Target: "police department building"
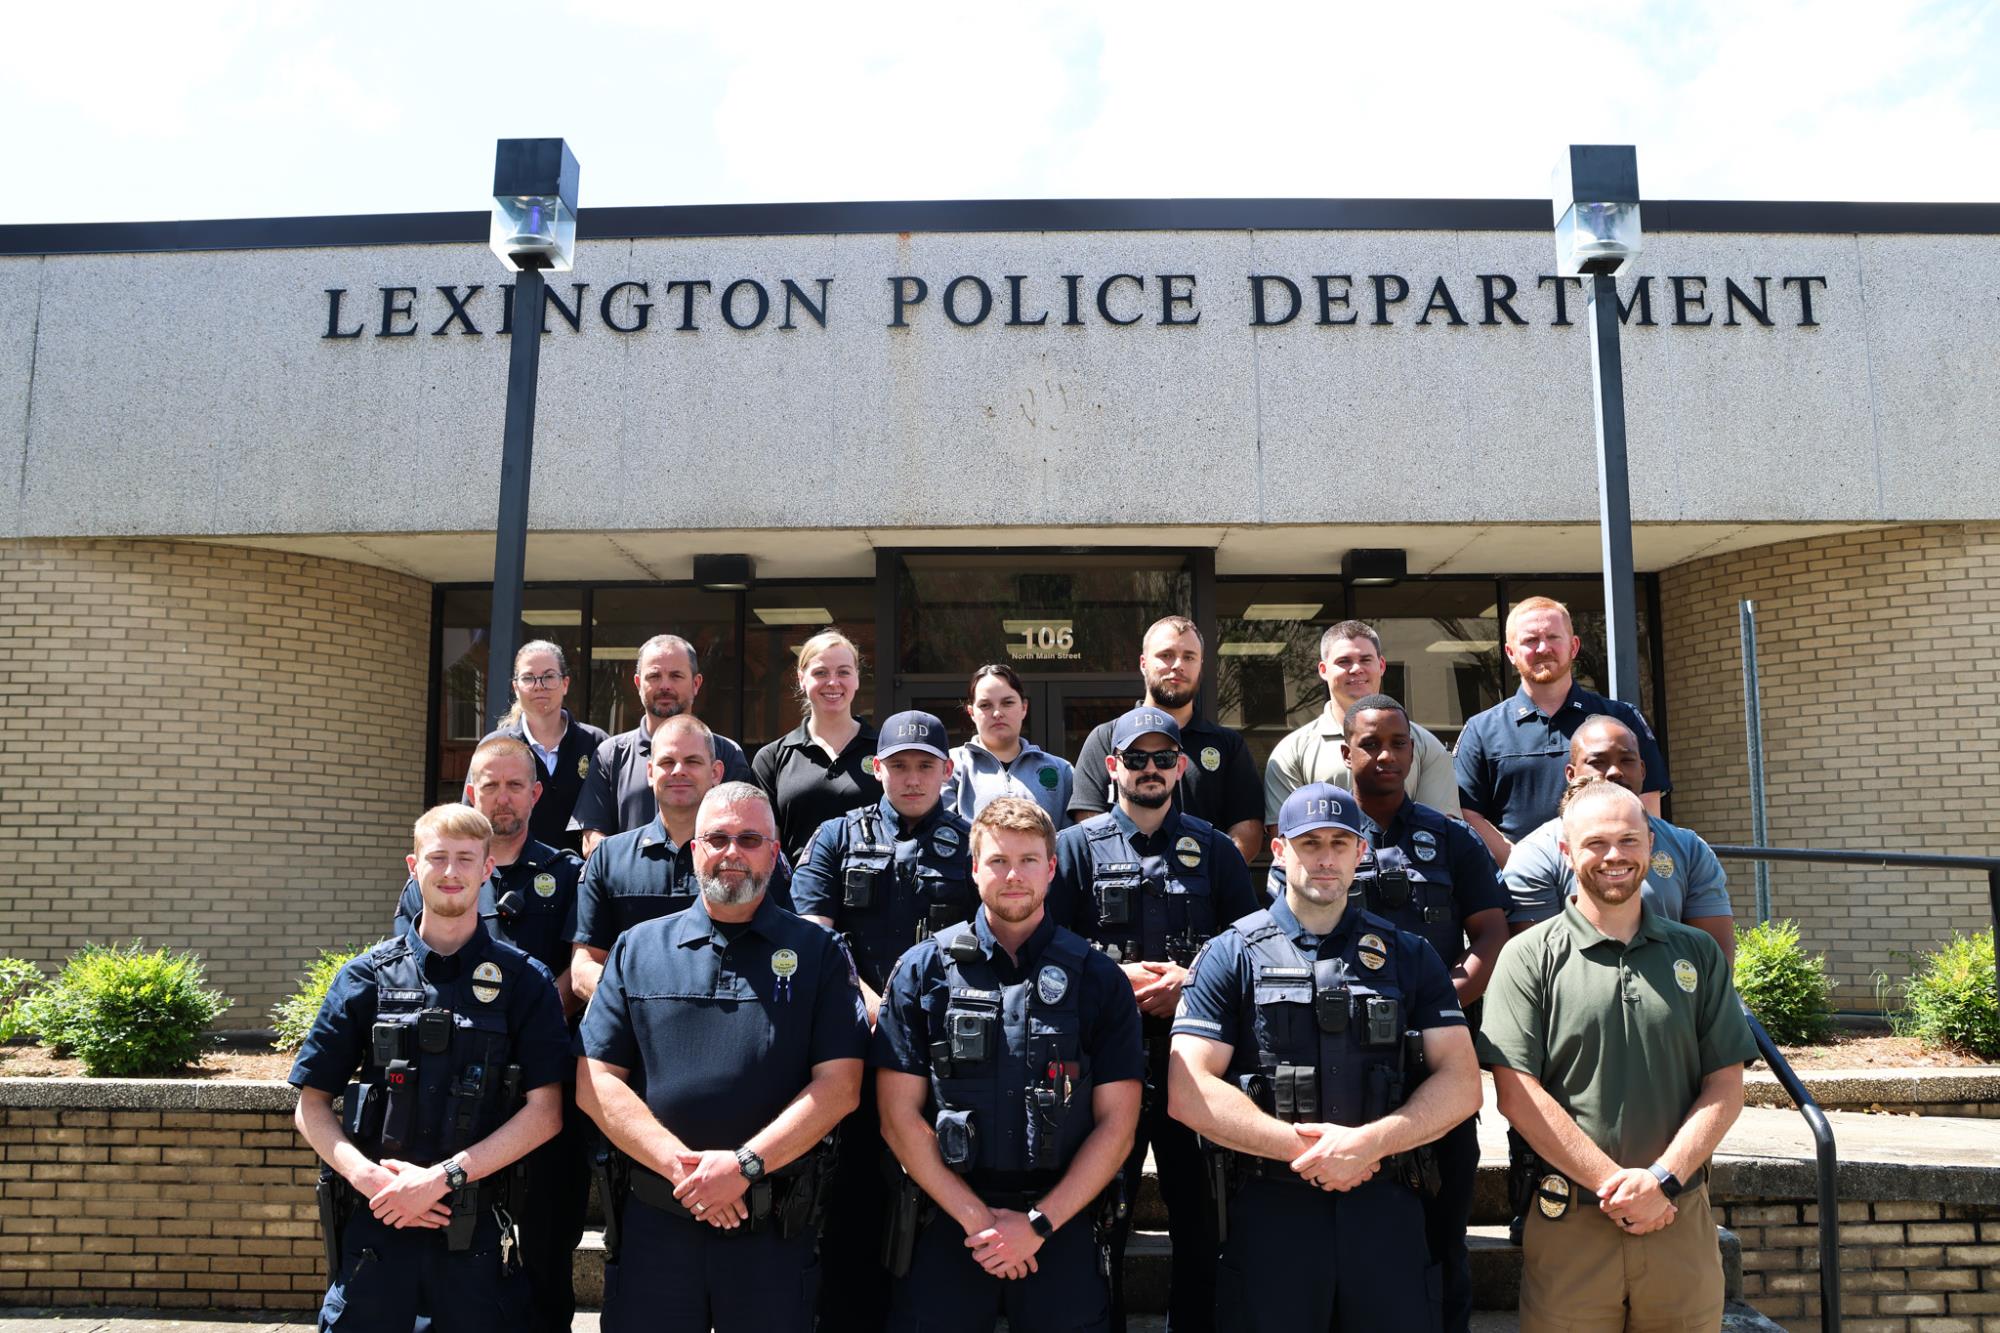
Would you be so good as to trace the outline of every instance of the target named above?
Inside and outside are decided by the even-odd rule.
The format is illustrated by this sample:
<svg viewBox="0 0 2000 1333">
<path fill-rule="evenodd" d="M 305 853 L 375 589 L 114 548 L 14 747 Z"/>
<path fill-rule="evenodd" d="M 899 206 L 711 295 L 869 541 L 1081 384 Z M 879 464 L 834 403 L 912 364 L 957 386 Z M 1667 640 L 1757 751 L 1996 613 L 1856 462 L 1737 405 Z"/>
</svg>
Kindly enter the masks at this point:
<svg viewBox="0 0 2000 1333">
<path fill-rule="evenodd" d="M 1392 692 L 1444 740 L 1515 686 L 1497 643 L 1508 606 L 1547 593 L 1577 612 L 1586 683 L 1605 684 L 1588 325 L 1579 281 L 1557 278 L 1546 202 L 1133 201 L 584 210 L 574 272 L 552 275 L 544 311 L 524 630 L 566 647 L 572 712 L 614 732 L 636 725 L 636 646 L 669 630 L 701 649 L 700 716 L 751 750 L 797 725 L 791 650 L 823 624 L 840 625 L 867 654 L 863 712 L 929 707 L 961 733 L 970 670 L 1009 661 L 1027 681 L 1032 739 L 1063 755 L 1136 697 L 1139 634 L 1163 613 L 1191 614 L 1208 644 L 1207 708 L 1264 755 L 1327 701 L 1315 671 L 1319 631 L 1352 616 L 1380 628 Z M 456 791 L 480 726 L 509 343 L 531 321 L 487 245 L 484 213 L 0 228 L 0 837 L 7 851 L 2 952 L 53 961 L 86 941 L 131 938 L 198 949 L 250 1028 L 317 949 L 387 933 L 413 816 Z M 1737 602 L 1758 605 L 1772 843 L 1992 854 L 2000 836 L 2000 206 L 1647 203 L 1647 250 L 1620 284 L 1644 704 L 1671 762 L 1670 817 L 1721 844 L 1751 841 Z M 1986 883 L 1973 875 L 1785 866 L 1773 871 L 1774 905 L 1835 968 L 1843 1008 L 1876 1008 L 1873 972 L 1902 973 L 1905 953 L 1987 921 Z M 749 556 L 749 586 L 702 585 L 696 556 Z M 1352 551 L 1400 551 L 1404 573 L 1385 582 L 1353 578 Z M 1750 864 L 1727 862 L 1739 922 L 1754 913 Z"/>
</svg>

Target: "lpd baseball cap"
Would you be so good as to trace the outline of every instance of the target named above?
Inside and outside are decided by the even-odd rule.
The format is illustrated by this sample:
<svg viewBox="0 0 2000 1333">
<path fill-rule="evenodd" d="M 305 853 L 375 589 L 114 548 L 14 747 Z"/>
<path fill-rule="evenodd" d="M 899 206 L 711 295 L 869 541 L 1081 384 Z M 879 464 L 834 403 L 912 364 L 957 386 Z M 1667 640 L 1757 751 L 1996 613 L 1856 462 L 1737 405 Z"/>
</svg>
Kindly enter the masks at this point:
<svg viewBox="0 0 2000 1333">
<path fill-rule="evenodd" d="M 944 725 L 936 716 L 920 711 L 907 711 L 891 716 L 879 729 L 876 756 L 878 760 L 903 751 L 918 750 L 948 761 L 949 739 Z"/>
<path fill-rule="evenodd" d="M 1289 839 L 1317 829 L 1337 828 L 1361 835 L 1362 813 L 1355 798 L 1347 791 L 1328 783 L 1313 783 L 1298 788 L 1283 802 L 1278 821 L 1279 836 Z"/>
<path fill-rule="evenodd" d="M 1167 737 L 1177 749 L 1182 743 L 1180 728 L 1169 714 L 1157 707 L 1141 706 L 1128 711 L 1115 721 L 1112 736 L 1112 750 L 1123 751 L 1130 742 L 1148 734 L 1157 734 Z"/>
</svg>

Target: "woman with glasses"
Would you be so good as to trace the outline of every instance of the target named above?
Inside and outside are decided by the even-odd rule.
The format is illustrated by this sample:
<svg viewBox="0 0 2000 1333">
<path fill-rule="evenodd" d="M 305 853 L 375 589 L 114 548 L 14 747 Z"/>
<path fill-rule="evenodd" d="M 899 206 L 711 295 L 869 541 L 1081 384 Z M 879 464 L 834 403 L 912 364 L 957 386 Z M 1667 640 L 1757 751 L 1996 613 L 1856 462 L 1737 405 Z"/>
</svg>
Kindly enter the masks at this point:
<svg viewBox="0 0 2000 1333">
<path fill-rule="evenodd" d="M 825 821 L 880 801 L 884 793 L 875 768 L 876 729 L 853 713 L 860 686 L 861 655 L 851 639 L 830 627 L 812 636 L 798 650 L 797 687 L 805 719 L 792 732 L 760 748 L 751 765 L 756 779 L 772 800 L 782 851 L 794 867 L 802 864 L 814 836 Z"/>
<path fill-rule="evenodd" d="M 974 738 L 950 751 L 952 771 L 942 795 L 945 805 L 969 822 L 989 802 L 1003 795 L 1026 798 L 1041 806 L 1060 827 L 1065 826 L 1075 771 L 1067 760 L 1048 753 L 1021 735 L 1028 709 L 1019 675 L 1006 664 L 987 664 L 974 671 L 965 709 L 977 733 Z"/>
<path fill-rule="evenodd" d="M 492 735 L 514 737 L 527 743 L 533 752 L 542 791 L 529 820 L 529 837 L 552 846 L 581 852 L 581 833 L 568 830 L 570 818 L 597 747 L 607 739 L 605 731 L 572 718 L 564 706 L 570 677 L 563 650 L 553 642 L 538 640 L 522 645 L 515 657 L 512 683 L 514 703 Z"/>
</svg>

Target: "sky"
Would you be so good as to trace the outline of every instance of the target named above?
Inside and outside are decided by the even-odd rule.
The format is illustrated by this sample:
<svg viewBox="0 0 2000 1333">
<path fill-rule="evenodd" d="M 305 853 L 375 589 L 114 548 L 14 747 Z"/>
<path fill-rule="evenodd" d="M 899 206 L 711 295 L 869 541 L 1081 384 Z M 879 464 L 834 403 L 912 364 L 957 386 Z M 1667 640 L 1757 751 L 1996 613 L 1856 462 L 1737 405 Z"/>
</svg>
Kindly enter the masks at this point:
<svg viewBox="0 0 2000 1333">
<path fill-rule="evenodd" d="M 839 200 L 1127 197 L 1547 197 L 1551 168 L 1566 143 L 1636 144 L 1643 195 L 1654 198 L 1964 201 L 2000 200 L 2000 1 L 1556 0 L 1547 3 L 1263 4 L 1254 0 L 962 3 L 673 4 L 666 0 L 294 2 L 71 3 L 15 6 L 0 44 L 0 108 L 20 132 L 7 147 L 8 224 L 485 209 L 496 138 L 561 135 L 579 158 L 582 206 Z"/>
</svg>

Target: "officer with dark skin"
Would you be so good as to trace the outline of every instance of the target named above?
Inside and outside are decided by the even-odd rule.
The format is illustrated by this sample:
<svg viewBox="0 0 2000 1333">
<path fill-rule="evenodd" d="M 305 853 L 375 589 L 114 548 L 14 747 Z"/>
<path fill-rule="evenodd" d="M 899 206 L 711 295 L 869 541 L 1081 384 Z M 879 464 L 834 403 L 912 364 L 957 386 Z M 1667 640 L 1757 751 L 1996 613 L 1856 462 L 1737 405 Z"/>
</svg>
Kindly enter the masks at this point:
<svg viewBox="0 0 2000 1333">
<path fill-rule="evenodd" d="M 791 884 L 796 911 L 845 939 L 861 983 L 871 1024 L 897 959 L 940 927 L 972 919 L 979 902 L 970 880 L 969 824 L 941 803 L 942 790 L 951 771 L 948 736 L 942 722 L 931 714 L 913 711 L 892 715 L 879 729 L 874 765 L 885 794 L 880 801 L 823 822 Z M 821 1328 L 878 1331 L 887 1317 L 888 1285 L 880 1263 L 880 1240 L 890 1204 L 872 1088 L 866 1089 L 860 1107 L 844 1129 L 828 1218 Z"/>
<path fill-rule="evenodd" d="M 778 854 L 775 817 L 761 788 L 726 782 L 703 798 L 694 837 L 700 900 L 685 911 L 638 925 L 615 941 L 580 1033 L 579 1103 L 630 1164 L 607 1210 L 617 1209 L 619 1257 L 607 1266 L 602 1324 L 607 1333 L 807 1333 L 813 1326 L 817 1284 L 815 1206 L 827 1136 L 858 1103 L 869 1029 L 849 964 L 833 936 L 772 903 L 765 892 Z"/>
<path fill-rule="evenodd" d="M 537 762 L 525 741 L 499 733 L 482 742 L 471 757 L 464 802 L 487 818 L 493 829 L 491 877 L 479 888 L 478 913 L 490 934 L 524 951 L 551 971 L 565 1011 L 573 1015 L 582 1007 L 569 990 L 569 938 L 575 924 L 578 880 L 584 865 L 578 854 L 539 842 L 530 835 L 532 812 L 542 793 Z M 541 1329 L 568 1330 L 574 1316 L 573 1255 L 585 1227 L 588 1197 L 588 1124 L 574 1106 L 574 1088 L 565 1070 L 562 1132 L 531 1154 L 526 1163 L 528 1197 L 516 1212 L 520 1226 L 523 1264 L 530 1278 Z M 405 886 L 394 927 L 400 932 L 412 928 L 424 909 L 419 885 L 413 876 Z"/>
<path fill-rule="evenodd" d="M 1439 1329 L 1438 1278 L 1425 1245 L 1423 1207 L 1406 1154 L 1440 1137 L 1479 1109 L 1480 1090 L 1475 1052 L 1443 964 L 1430 945 L 1352 902 L 1349 889 L 1366 848 L 1362 813 L 1351 794 L 1326 784 L 1308 784 L 1285 800 L 1271 851 L 1286 867 L 1286 891 L 1269 906 L 1237 921 L 1206 948 L 1192 970 L 1175 1020 L 1170 1073 L 1171 1114 L 1206 1139 L 1232 1152 L 1226 1239 L 1218 1272 L 1218 1325 L 1224 1329 L 1364 1333 Z M 1429 1074 L 1412 1092 L 1414 1046 Z"/>
<path fill-rule="evenodd" d="M 1215 1234 L 1213 1206 L 1206 1188 L 1206 1168 L 1193 1134 L 1167 1116 L 1165 1089 L 1170 1023 L 1189 965 L 1210 936 L 1258 906 L 1252 878 L 1231 837 L 1171 803 L 1175 786 L 1188 763 L 1177 722 L 1163 710 L 1143 705 L 1116 719 L 1104 767 L 1117 800 L 1112 810 L 1061 830 L 1057 840 L 1057 878 L 1051 896 L 1056 916 L 1122 967 L 1142 1015 L 1148 1055 L 1148 1089 L 1125 1174 L 1127 1192 L 1135 1197 L 1149 1148 L 1154 1158 L 1173 1247 L 1168 1324 L 1178 1333 L 1213 1327 Z M 1113 1263 L 1114 1327 L 1124 1327 L 1122 1258 L 1130 1227 L 1129 1218 L 1116 1239 Z"/>
<path fill-rule="evenodd" d="M 1029 799 L 1002 797 L 985 805 L 970 826 L 973 873 L 982 905 L 976 917 L 916 946 L 899 961 L 884 998 L 872 1049 L 884 1137 L 928 1204 L 910 1246 L 910 1268 L 895 1287 L 890 1329 L 990 1333 L 1002 1312 L 1016 1329 L 1104 1329 L 1110 1322 L 1109 1290 L 1093 1228 L 1097 1203 L 1126 1159 L 1138 1117 L 1144 1064 L 1137 1009 L 1117 966 L 1049 916 L 1044 905 L 1054 871 L 1055 828 L 1047 813 Z"/>
<path fill-rule="evenodd" d="M 423 1310 L 438 1333 L 484 1333 L 535 1329 L 537 1313 L 520 1272 L 519 1240 L 509 1210 L 510 1167 L 558 1132 L 568 1040 L 553 982 L 543 965 L 481 928 L 476 906 L 480 886 L 492 873 L 492 828 L 484 816 L 460 804 L 428 810 L 416 823 L 408 864 L 424 900 L 415 927 L 355 958 L 338 973 L 290 1074 L 299 1091 L 294 1123 L 328 1169 L 322 1175 L 322 1220 L 336 1224 L 327 1244 L 337 1262 L 319 1316 L 319 1328 L 411 1329 Z"/>
</svg>

